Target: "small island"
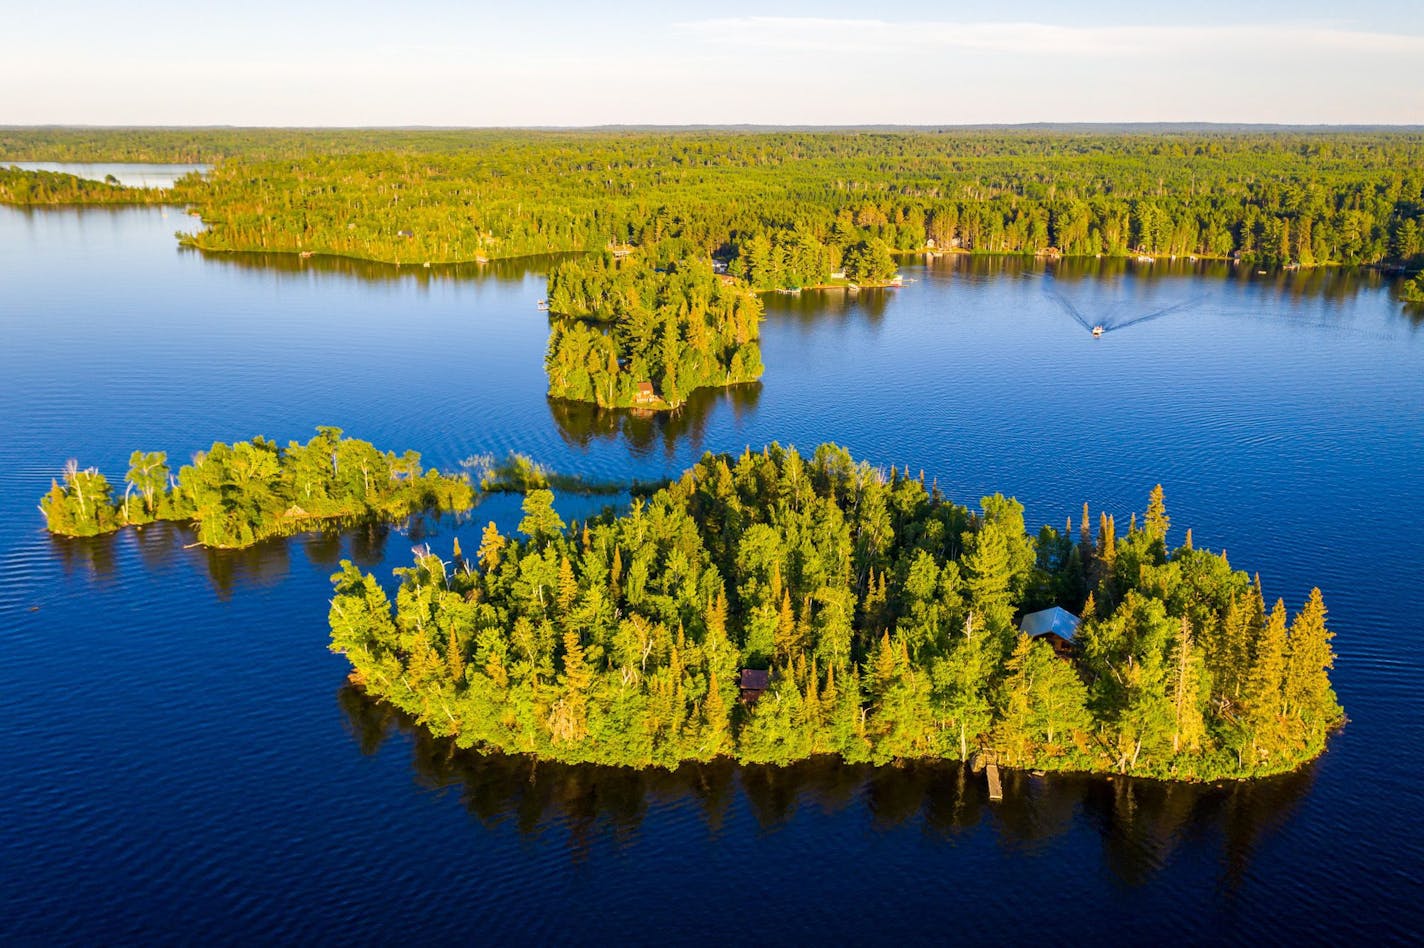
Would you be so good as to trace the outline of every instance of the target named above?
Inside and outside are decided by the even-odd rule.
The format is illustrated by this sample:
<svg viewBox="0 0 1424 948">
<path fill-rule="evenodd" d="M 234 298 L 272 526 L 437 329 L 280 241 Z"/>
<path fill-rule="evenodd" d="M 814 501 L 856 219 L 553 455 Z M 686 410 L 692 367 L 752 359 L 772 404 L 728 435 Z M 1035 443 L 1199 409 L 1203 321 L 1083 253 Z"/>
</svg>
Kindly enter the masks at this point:
<svg viewBox="0 0 1424 948">
<path fill-rule="evenodd" d="M 996 493 L 972 510 L 949 501 L 922 476 L 873 468 L 831 444 L 808 457 L 774 444 L 738 457 L 708 454 L 679 479 L 628 509 L 566 526 L 546 488 L 527 492 L 517 539 L 488 526 L 472 560 L 418 549 L 414 565 L 400 569 L 394 607 L 380 583 L 347 561 L 334 577 L 330 647 L 352 662 L 352 682 L 461 746 L 574 762 L 664 768 L 726 755 L 747 763 L 785 764 L 823 754 L 857 762 L 983 757 L 1009 767 L 1128 774 L 1176 780 L 1247 778 L 1290 771 L 1319 754 L 1343 715 L 1329 679 L 1333 656 L 1322 596 L 1314 589 L 1294 616 L 1279 599 L 1269 607 L 1259 583 L 1186 535 L 1175 548 L 1160 486 L 1123 534 L 1107 513 L 1027 534 L 1021 504 Z"/>
<path fill-rule="evenodd" d="M 632 408 L 655 411 L 678 408 L 697 388 L 725 386 L 757 381 L 764 370 L 757 341 L 762 315 L 761 301 L 744 283 L 715 273 L 711 261 L 688 256 L 656 261 L 650 251 L 623 251 L 560 263 L 548 276 L 549 341 L 546 362 L 550 397 L 590 402 L 605 408 Z"/>
<path fill-rule="evenodd" d="M 1401 292 L 1401 299 L 1406 302 L 1413 303 L 1424 303 L 1424 273 L 1420 273 L 1411 280 L 1404 283 Z"/>
<path fill-rule="evenodd" d="M 216 443 L 172 475 L 165 452 L 133 452 L 122 498 L 115 500 L 108 478 L 94 468 L 81 469 L 72 460 L 39 504 L 50 533 L 81 538 L 160 521 L 191 522 L 201 545 L 217 548 L 243 548 L 270 537 L 376 520 L 395 520 L 426 510 L 459 511 L 472 507 L 475 493 L 467 477 L 422 469 L 420 454 L 382 452 L 363 440 L 344 437 L 340 428 L 318 426 L 316 435 L 305 444 L 291 442 L 284 448 L 261 436 L 234 444 Z"/>
</svg>

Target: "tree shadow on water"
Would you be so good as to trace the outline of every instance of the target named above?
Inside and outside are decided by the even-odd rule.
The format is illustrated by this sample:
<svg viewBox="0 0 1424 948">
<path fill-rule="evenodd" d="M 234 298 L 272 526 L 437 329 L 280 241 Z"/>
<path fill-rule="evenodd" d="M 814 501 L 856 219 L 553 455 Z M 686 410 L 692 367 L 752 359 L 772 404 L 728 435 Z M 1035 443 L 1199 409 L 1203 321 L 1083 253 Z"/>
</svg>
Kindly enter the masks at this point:
<svg viewBox="0 0 1424 948">
<path fill-rule="evenodd" d="M 1197 785 L 1094 775 L 1050 775 L 1005 771 L 1003 800 L 990 802 L 985 777 L 954 761 L 907 761 L 884 766 L 848 765 L 835 758 L 817 758 L 782 767 L 738 764 L 726 759 L 669 770 L 552 763 L 525 756 L 463 750 L 450 739 L 435 738 L 400 712 L 347 683 L 336 696 L 361 754 L 372 755 L 396 732 L 412 740 L 412 766 L 417 784 L 430 789 L 458 788 L 462 805 L 484 828 L 512 825 L 525 841 L 545 841 L 551 831 L 563 830 L 570 859 L 584 862 L 603 839 L 620 848 L 639 844 L 641 827 L 652 811 L 692 808 L 712 839 L 728 837 L 727 819 L 740 796 L 760 835 L 795 824 L 804 809 L 840 819 L 863 820 L 877 835 L 917 830 L 920 836 L 947 844 L 981 828 L 991 829 L 1001 849 L 1031 852 L 1085 831 L 1098 836 L 1103 864 L 1120 884 L 1131 889 L 1147 884 L 1183 849 L 1210 849 L 1221 869 L 1219 885 L 1228 892 L 1240 886 L 1261 839 L 1284 824 L 1313 781 L 1313 766 L 1281 778 L 1216 785 Z"/>
<path fill-rule="evenodd" d="M 714 412 L 724 406 L 729 409 L 738 425 L 757 410 L 763 388 L 759 381 L 719 389 L 705 388 L 694 391 L 682 406 L 672 411 L 658 412 L 635 409 L 605 409 L 591 403 L 552 398 L 548 400 L 551 416 L 563 440 L 571 446 L 586 450 L 595 441 L 625 441 L 635 456 L 646 457 L 659 448 L 665 458 L 674 459 L 683 445 L 690 446 L 694 453 L 700 453 L 709 421 Z"/>
</svg>

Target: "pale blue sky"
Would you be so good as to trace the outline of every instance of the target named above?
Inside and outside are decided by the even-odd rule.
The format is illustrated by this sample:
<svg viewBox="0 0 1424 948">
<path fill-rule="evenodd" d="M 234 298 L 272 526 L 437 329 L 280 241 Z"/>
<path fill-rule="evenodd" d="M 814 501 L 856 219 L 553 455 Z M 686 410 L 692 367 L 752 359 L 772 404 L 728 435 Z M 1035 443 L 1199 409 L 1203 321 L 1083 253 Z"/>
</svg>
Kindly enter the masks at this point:
<svg viewBox="0 0 1424 948">
<path fill-rule="evenodd" d="M 966 2 L 880 6 L 866 3 L 468 2 L 373 3 L 362 0 L 89 3 L 53 0 L 6 10 L 6 54 L 0 58 L 0 123 L 348 125 L 586 125 L 611 123 L 920 124 L 1104 121 L 1190 121 L 1424 125 L 1424 22 L 1417 0 L 1172 3 Z"/>
</svg>

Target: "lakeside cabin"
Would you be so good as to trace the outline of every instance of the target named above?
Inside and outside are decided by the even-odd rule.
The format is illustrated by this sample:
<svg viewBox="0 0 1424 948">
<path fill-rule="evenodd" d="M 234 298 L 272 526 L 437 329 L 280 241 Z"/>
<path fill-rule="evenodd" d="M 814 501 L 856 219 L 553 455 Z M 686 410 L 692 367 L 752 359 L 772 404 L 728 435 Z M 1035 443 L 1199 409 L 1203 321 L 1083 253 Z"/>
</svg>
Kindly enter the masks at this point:
<svg viewBox="0 0 1424 948">
<path fill-rule="evenodd" d="M 742 701 L 746 703 L 754 702 L 758 698 L 769 688 L 770 678 L 770 670 L 743 668 L 740 672 L 740 696 Z"/>
<path fill-rule="evenodd" d="M 1072 657 L 1074 649 L 1074 638 L 1081 622 L 1079 617 L 1059 607 L 1054 607 L 1028 614 L 1023 617 L 1020 624 L 1020 631 L 1034 640 L 1042 639 L 1048 642 L 1058 657 L 1067 659 Z"/>
<path fill-rule="evenodd" d="M 657 403 L 659 399 L 653 385 L 650 381 L 642 381 L 636 384 L 638 385 L 634 394 L 634 400 L 637 405 L 651 405 Z"/>
</svg>

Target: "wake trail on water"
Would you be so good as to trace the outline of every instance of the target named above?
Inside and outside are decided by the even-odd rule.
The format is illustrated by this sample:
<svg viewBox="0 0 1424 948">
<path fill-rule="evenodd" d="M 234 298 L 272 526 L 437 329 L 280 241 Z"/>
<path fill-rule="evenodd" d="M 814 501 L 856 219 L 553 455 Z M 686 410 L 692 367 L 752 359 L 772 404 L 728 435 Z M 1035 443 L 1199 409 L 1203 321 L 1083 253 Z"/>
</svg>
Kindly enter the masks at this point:
<svg viewBox="0 0 1424 948">
<path fill-rule="evenodd" d="M 1045 291 L 1048 296 L 1059 304 L 1069 316 L 1087 331 L 1092 332 L 1094 326 L 1072 302 L 1055 290 L 1050 289 Z"/>
<path fill-rule="evenodd" d="M 1124 320 L 1104 318 L 1095 322 L 1091 320 L 1070 300 L 1055 289 L 1047 288 L 1044 293 L 1054 301 L 1082 328 L 1091 333 L 1100 328 L 1102 334 L 1127 328 L 1159 319 L 1195 307 L 1207 299 L 1206 295 L 1199 296 L 1144 314 Z M 1112 308 L 1116 309 L 1118 304 L 1114 304 Z"/>
<path fill-rule="evenodd" d="M 1199 305 L 1207 297 L 1200 296 L 1139 316 L 1120 322 L 1107 322 L 1103 324 L 1104 332 L 1116 331 L 1165 317 Z"/>
</svg>

